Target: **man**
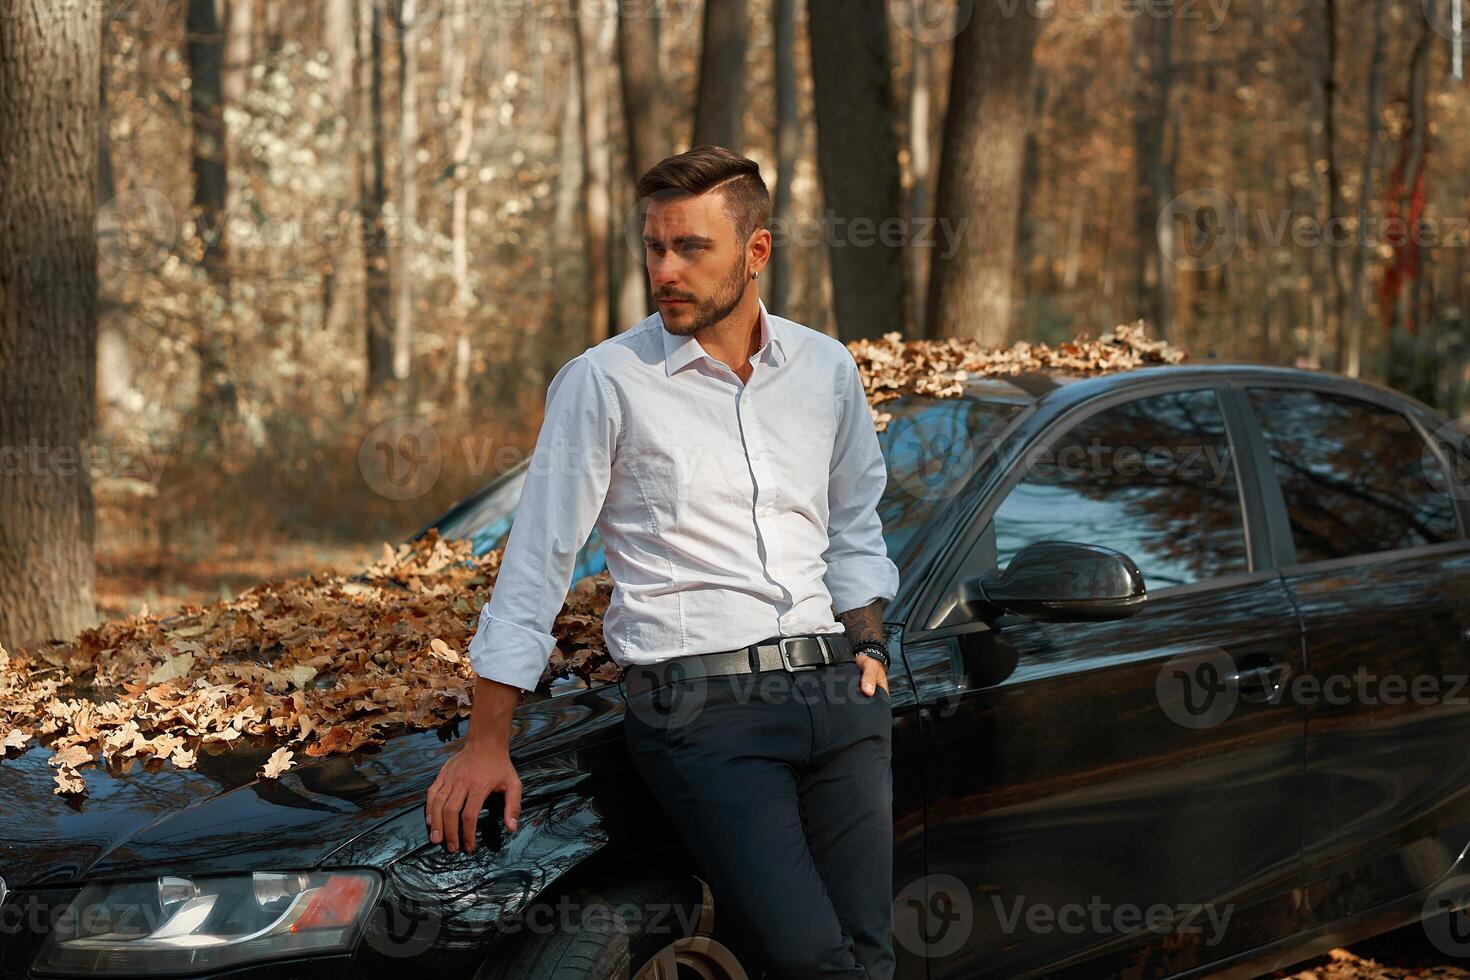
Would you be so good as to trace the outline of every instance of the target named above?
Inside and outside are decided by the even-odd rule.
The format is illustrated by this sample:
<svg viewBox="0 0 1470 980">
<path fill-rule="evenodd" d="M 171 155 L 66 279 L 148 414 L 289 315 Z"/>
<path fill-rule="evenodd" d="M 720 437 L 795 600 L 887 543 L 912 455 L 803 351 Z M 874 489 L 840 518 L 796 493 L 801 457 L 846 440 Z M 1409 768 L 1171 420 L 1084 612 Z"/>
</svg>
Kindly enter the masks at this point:
<svg viewBox="0 0 1470 980">
<path fill-rule="evenodd" d="M 595 525 L 602 535 L 615 588 L 602 626 L 608 650 L 623 670 L 626 739 L 632 763 L 682 837 L 715 897 L 717 922 L 738 922 L 742 941 L 778 977 L 890 978 L 893 974 L 891 717 L 881 625 L 883 608 L 896 592 L 899 571 L 887 555 L 877 508 L 887 475 L 856 364 L 840 341 L 766 312 L 755 282 L 771 255 L 770 198 L 756 164 L 724 148 L 704 146 L 662 161 L 638 181 L 646 260 L 659 313 L 569 360 L 550 383 L 545 416 L 495 586 L 469 650 L 477 675 L 470 735 L 430 789 L 425 810 L 432 842 L 473 850 L 476 815 L 490 792 L 504 792 L 506 826 L 516 829 L 521 786 L 508 754 L 510 719 L 520 689 L 535 689 L 555 643 L 550 629 L 565 600 L 576 555 Z M 681 697 L 694 711 L 671 710 Z"/>
</svg>

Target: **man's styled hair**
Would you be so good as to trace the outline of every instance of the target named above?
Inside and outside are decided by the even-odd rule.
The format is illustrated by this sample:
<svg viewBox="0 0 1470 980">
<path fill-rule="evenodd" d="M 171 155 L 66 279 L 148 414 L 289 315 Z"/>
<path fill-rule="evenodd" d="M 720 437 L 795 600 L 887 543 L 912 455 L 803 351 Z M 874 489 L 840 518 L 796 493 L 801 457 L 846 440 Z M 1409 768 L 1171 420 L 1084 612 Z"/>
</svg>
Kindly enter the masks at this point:
<svg viewBox="0 0 1470 980">
<path fill-rule="evenodd" d="M 652 196 L 664 197 L 673 194 L 699 195 L 718 187 L 723 193 L 727 210 L 734 222 L 739 245 L 743 247 L 756 230 L 769 227 L 772 211 L 771 198 L 758 164 L 722 146 L 704 145 L 665 159 L 647 171 L 639 180 L 636 187 L 639 203 Z"/>
</svg>

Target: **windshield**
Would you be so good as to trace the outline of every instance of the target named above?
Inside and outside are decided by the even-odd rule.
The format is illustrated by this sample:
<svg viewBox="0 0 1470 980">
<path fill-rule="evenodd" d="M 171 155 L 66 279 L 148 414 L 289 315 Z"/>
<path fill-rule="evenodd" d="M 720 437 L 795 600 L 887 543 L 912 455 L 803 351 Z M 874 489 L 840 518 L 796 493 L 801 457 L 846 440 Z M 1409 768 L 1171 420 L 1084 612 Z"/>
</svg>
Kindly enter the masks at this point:
<svg viewBox="0 0 1470 980">
<path fill-rule="evenodd" d="M 925 537 L 923 531 L 951 504 L 993 458 L 990 443 L 1022 406 L 1017 404 L 983 401 L 972 398 L 937 398 L 926 396 L 905 396 L 883 403 L 882 410 L 891 416 L 878 438 L 888 469 L 886 486 L 878 507 L 888 552 L 903 577 L 918 556 Z M 526 459 L 491 483 L 483 497 L 471 505 L 455 508 L 431 524 L 446 538 L 469 539 L 477 557 L 506 544 L 529 463 Z M 572 582 L 606 569 L 602 539 L 595 527 L 577 557 Z"/>
</svg>

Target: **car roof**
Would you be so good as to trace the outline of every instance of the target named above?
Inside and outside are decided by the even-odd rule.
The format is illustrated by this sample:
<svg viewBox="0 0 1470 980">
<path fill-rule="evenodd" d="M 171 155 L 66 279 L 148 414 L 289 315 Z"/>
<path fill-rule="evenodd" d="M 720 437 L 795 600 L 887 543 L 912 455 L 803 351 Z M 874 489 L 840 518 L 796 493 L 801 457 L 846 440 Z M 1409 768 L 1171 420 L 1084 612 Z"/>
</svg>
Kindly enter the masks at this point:
<svg viewBox="0 0 1470 980">
<path fill-rule="evenodd" d="M 1132 368 L 1083 373 L 1059 368 L 1042 368 L 1012 375 L 974 376 L 962 381 L 965 395 L 982 401 L 1024 404 L 1045 402 L 1049 406 L 1063 407 L 1118 389 L 1165 379 L 1182 382 L 1218 383 L 1223 380 L 1283 383 L 1360 395 L 1375 393 L 1438 415 L 1433 408 L 1407 393 L 1368 379 L 1354 378 L 1330 370 L 1294 367 L 1239 360 L 1224 360 L 1211 358 L 1170 364 L 1147 364 Z"/>
</svg>

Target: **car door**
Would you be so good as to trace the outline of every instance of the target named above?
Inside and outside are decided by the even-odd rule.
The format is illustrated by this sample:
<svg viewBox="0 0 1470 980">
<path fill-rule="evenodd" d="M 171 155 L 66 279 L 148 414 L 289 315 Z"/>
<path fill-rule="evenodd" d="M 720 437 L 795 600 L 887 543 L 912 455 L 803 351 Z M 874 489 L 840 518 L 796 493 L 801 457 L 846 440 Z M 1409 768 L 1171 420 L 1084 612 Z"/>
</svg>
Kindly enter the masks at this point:
<svg viewBox="0 0 1470 980">
<path fill-rule="evenodd" d="M 1363 386 L 1340 390 L 1263 383 L 1246 387 L 1254 432 L 1271 461 L 1264 490 L 1282 545 L 1283 576 L 1304 621 L 1311 685 L 1301 688 L 1307 723 L 1306 800 L 1303 829 L 1307 881 L 1304 915 L 1309 924 L 1328 922 L 1425 889 L 1450 869 L 1470 841 L 1470 754 L 1470 685 L 1470 545 L 1465 536 L 1464 488 L 1446 470 L 1448 439 L 1434 440 L 1413 405 Z"/>
<path fill-rule="evenodd" d="M 898 908 L 897 934 L 928 944 L 931 979 L 1023 976 L 1073 967 L 1085 975 L 1161 975 L 1214 961 L 1294 930 L 1291 888 L 1299 881 L 1303 721 L 1300 709 L 1279 699 L 1279 682 L 1301 666 L 1299 622 L 1275 570 L 1237 423 L 1211 386 L 1111 396 L 1088 404 L 1043 434 L 976 511 L 975 535 L 924 624 L 904 635 L 904 653 L 921 706 L 928 801 L 926 890 Z M 1149 595 L 1141 612 L 1120 621 L 1045 624 L 1010 615 L 990 623 L 964 620 L 953 600 L 974 570 L 1004 566 L 1020 548 L 1035 540 L 1063 540 L 1121 549 L 1140 566 Z"/>
</svg>

